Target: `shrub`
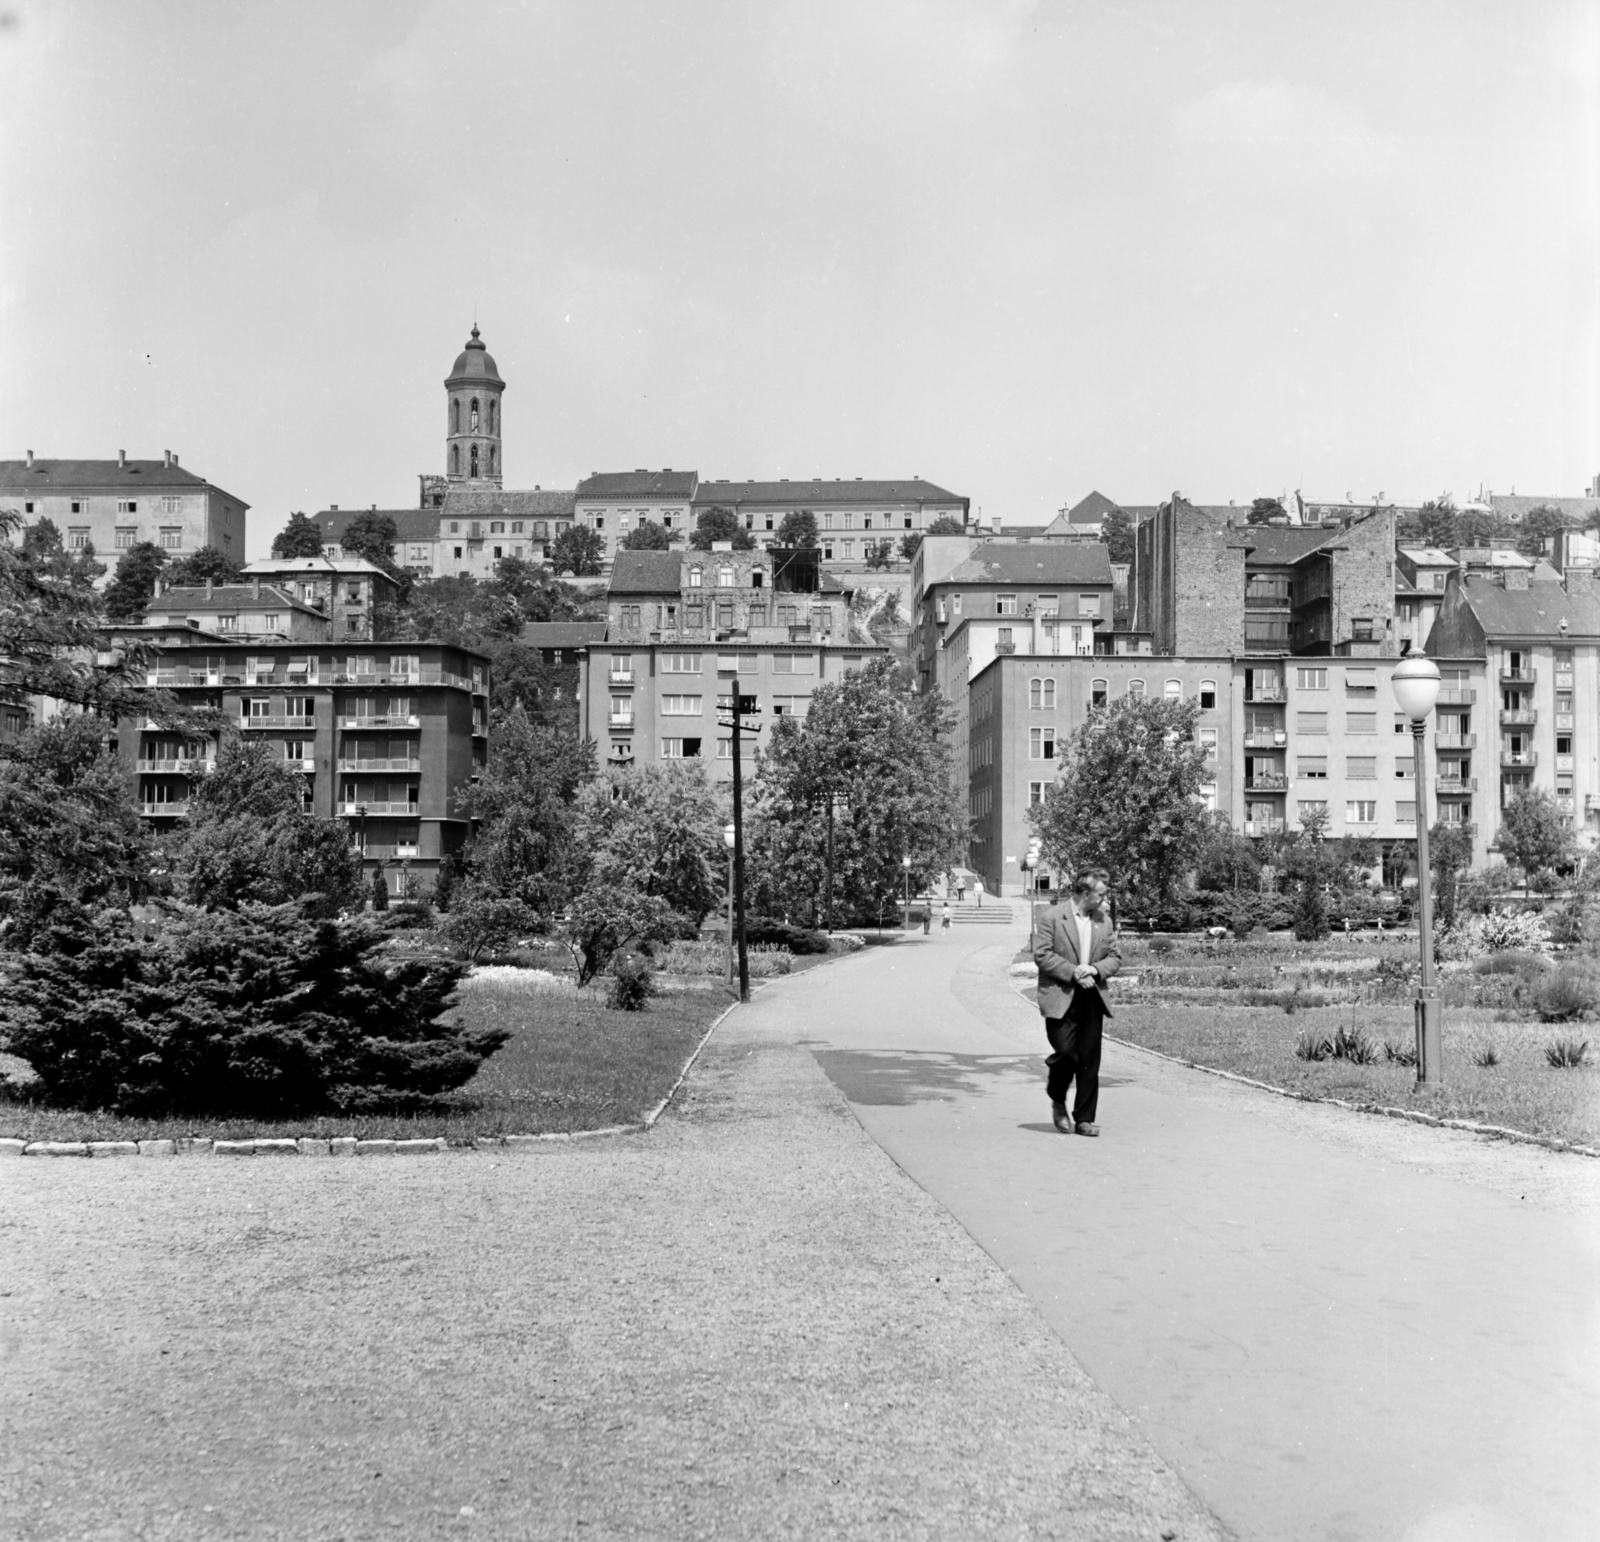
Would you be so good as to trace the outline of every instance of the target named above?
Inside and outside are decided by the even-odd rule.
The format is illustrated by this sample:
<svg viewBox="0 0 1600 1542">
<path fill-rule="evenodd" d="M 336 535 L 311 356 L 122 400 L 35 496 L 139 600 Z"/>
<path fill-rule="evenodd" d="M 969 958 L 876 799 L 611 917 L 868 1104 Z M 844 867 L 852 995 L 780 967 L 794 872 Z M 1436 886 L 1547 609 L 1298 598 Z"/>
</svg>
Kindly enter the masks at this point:
<svg viewBox="0 0 1600 1542">
<path fill-rule="evenodd" d="M 1334 1036 L 1331 1047 L 1332 1058 L 1347 1060 L 1353 1064 L 1366 1065 L 1375 1063 L 1378 1058 L 1378 1048 L 1358 1029 L 1345 1030 L 1342 1026 Z"/>
<path fill-rule="evenodd" d="M 1513 974 L 1530 980 L 1542 975 L 1548 966 L 1546 960 L 1538 954 L 1515 950 L 1507 950 L 1485 955 L 1472 961 L 1472 973 L 1480 975 L 1492 975 Z"/>
<path fill-rule="evenodd" d="M 1158 935 L 1149 940 L 1148 947 L 1150 952 L 1162 956 L 1169 954 L 1174 951 L 1176 945 L 1172 938 L 1164 935 Z"/>
<path fill-rule="evenodd" d="M 540 916 L 520 899 L 491 897 L 470 883 L 457 894 L 443 929 L 445 937 L 457 956 L 470 962 L 491 954 L 506 953 L 520 940 L 536 932 L 541 924 Z"/>
<path fill-rule="evenodd" d="M 1569 1021 L 1579 1018 L 1600 1005 L 1600 984 L 1591 976 L 1573 968 L 1562 968 L 1551 972 L 1535 986 L 1533 997 L 1535 1007 L 1542 1021 Z"/>
<path fill-rule="evenodd" d="M 162 917 L 153 934 L 137 940 L 126 911 L 59 913 L 40 951 L 11 956 L 0 1014 L 0 1037 L 38 1073 L 33 1095 L 53 1104 L 143 1116 L 204 1113 L 279 1118 L 305 1113 L 414 1107 L 464 1084 L 510 1034 L 500 1029 L 470 1030 L 447 1020 L 463 966 L 438 960 L 396 962 L 376 954 L 385 933 L 367 919 L 311 918 L 298 906 L 245 905 L 212 913 L 180 905 Z"/>
<path fill-rule="evenodd" d="M 1564 1036 L 1552 1041 L 1544 1047 L 1544 1053 L 1549 1065 L 1554 1068 L 1577 1068 L 1584 1064 L 1588 1047 L 1588 1040 L 1578 1042 L 1575 1038 Z"/>
<path fill-rule="evenodd" d="M 1300 1031 L 1296 1041 L 1295 1053 L 1298 1058 L 1310 1062 L 1320 1062 L 1331 1058 L 1334 1053 L 1334 1045 L 1327 1035 L 1315 1030 Z"/>
<path fill-rule="evenodd" d="M 763 916 L 746 916 L 746 946 L 765 945 L 778 945 L 796 955 L 825 954 L 830 950 L 826 933 L 797 926 L 780 919 Z"/>
<path fill-rule="evenodd" d="M 654 972 L 648 960 L 638 953 L 625 953 L 611 962 L 606 1004 L 612 1009 L 633 1012 L 642 1011 L 659 992 Z"/>
<path fill-rule="evenodd" d="M 1384 1058 L 1388 1062 L 1413 1067 L 1417 1064 L 1417 1053 L 1414 1045 L 1405 1045 L 1386 1038 L 1383 1045 Z"/>
<path fill-rule="evenodd" d="M 1496 1046 L 1491 1043 L 1486 1043 L 1476 1047 L 1473 1051 L 1471 1056 L 1473 1064 L 1481 1068 L 1492 1068 L 1500 1063 L 1501 1058 Z"/>
<path fill-rule="evenodd" d="M 374 912 L 386 912 L 389 908 L 390 901 L 388 887 L 384 872 L 380 864 L 374 871 L 370 887 L 371 904 Z"/>
<path fill-rule="evenodd" d="M 1329 935 L 1329 929 L 1324 900 L 1320 884 L 1309 880 L 1301 881 L 1296 899 L 1293 918 L 1294 935 L 1298 941 L 1305 942 L 1317 941 Z"/>
<path fill-rule="evenodd" d="M 422 930 L 432 927 L 434 916 L 433 908 L 426 900 L 408 899 L 392 907 L 388 912 L 387 923 L 391 930 Z"/>
</svg>

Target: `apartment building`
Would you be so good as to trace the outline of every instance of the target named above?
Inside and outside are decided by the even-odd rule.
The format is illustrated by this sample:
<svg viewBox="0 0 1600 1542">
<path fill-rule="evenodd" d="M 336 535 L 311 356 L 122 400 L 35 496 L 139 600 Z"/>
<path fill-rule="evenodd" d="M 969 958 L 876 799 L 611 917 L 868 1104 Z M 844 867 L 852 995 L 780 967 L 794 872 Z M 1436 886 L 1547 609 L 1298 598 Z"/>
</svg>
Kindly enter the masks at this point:
<svg viewBox="0 0 1600 1542">
<path fill-rule="evenodd" d="M 382 514 L 395 521 L 396 537 L 395 561 L 418 577 L 472 576 L 482 582 L 493 578 L 502 559 L 513 556 L 536 564 L 548 559 L 555 537 L 573 520 L 573 495 L 570 491 L 512 490 L 478 484 L 449 486 L 442 504 L 415 509 L 342 510 L 333 505 L 313 516 L 322 533 L 326 558 L 346 561 L 341 535 L 351 521 L 363 514 Z"/>
<path fill-rule="evenodd" d="M 430 643 L 408 643 L 378 650 L 347 651 L 327 638 L 327 617 L 320 617 L 322 637 L 290 638 L 265 628 L 246 635 L 199 624 L 186 606 L 179 612 L 154 614 L 144 625 L 115 628 L 114 637 L 145 644 L 154 653 L 147 683 L 168 690 L 183 704 L 221 712 L 231 731 L 268 746 L 302 777 L 306 812 L 346 819 L 369 874 L 381 868 L 397 897 L 412 879 L 424 893 L 434 885 L 441 860 L 460 849 L 469 831 L 457 798 L 487 762 L 490 677 L 488 660 L 466 650 Z M 160 826 L 186 818 L 190 786 L 214 766 L 217 737 L 178 735 L 149 719 L 124 719 L 117 725 L 119 755 L 137 777 L 140 812 Z"/>
<path fill-rule="evenodd" d="M 579 732 L 600 742 L 603 762 L 619 766 L 680 759 L 704 759 L 717 780 L 731 777 L 732 735 L 718 724 L 727 714 L 727 690 L 717 685 L 719 673 L 737 670 L 742 694 L 758 698 L 760 735 L 744 742 L 748 752 L 765 744 L 773 722 L 786 715 L 805 716 L 814 690 L 887 651 L 853 624 L 845 586 L 821 569 L 817 551 L 780 549 L 739 553 L 724 545 L 709 552 L 620 551 L 610 576 L 605 643 L 594 642 L 580 655 Z"/>
<path fill-rule="evenodd" d="M 56 460 L 36 458 L 30 449 L 22 460 L 0 461 L 0 506 L 18 512 L 25 527 L 47 518 L 56 525 L 68 552 L 91 546 L 112 567 L 119 553 L 141 542 L 153 543 L 175 558 L 213 547 L 238 564 L 244 560 L 246 513 L 250 505 L 180 465 L 177 456 L 168 450 L 161 461 L 129 459 L 122 451 L 115 460 Z"/>
<path fill-rule="evenodd" d="M 572 521 L 599 533 L 605 540 L 604 562 L 609 566 L 626 537 L 643 523 L 656 523 L 682 540 L 694 525 L 693 502 L 699 481 L 696 471 L 656 470 L 641 469 L 631 472 L 593 473 L 580 481 L 573 495 Z"/>
<path fill-rule="evenodd" d="M 323 615 L 329 621 L 330 637 L 353 641 L 371 641 L 375 633 L 376 607 L 396 600 L 400 587 L 387 572 L 361 557 L 317 558 L 270 558 L 247 565 L 243 571 L 246 580 L 270 586 Z"/>
</svg>

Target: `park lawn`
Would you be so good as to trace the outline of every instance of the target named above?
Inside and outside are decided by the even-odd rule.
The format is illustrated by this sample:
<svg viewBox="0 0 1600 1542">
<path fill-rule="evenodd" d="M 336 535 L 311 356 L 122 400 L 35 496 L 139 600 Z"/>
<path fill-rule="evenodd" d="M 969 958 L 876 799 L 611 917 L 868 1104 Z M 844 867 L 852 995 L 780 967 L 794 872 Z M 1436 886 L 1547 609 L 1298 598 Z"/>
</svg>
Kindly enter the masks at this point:
<svg viewBox="0 0 1600 1542">
<path fill-rule="evenodd" d="M 1415 1037 L 1410 1003 L 1349 1003 L 1287 1013 L 1281 1007 L 1201 1006 L 1151 1001 L 1119 1002 L 1112 996 L 1114 1016 L 1106 1026 L 1109 1035 L 1189 1062 L 1246 1076 L 1292 1092 L 1423 1111 L 1441 1117 L 1460 1118 L 1588 1145 L 1600 1145 L 1600 1035 L 1595 1024 L 1503 1020 L 1501 1013 L 1485 1008 L 1448 1008 L 1443 1029 L 1445 1085 L 1437 1090 L 1417 1087 L 1414 1068 L 1381 1059 L 1383 1041 L 1409 1047 Z M 1330 1036 L 1356 1026 L 1380 1048 L 1379 1062 L 1361 1066 L 1344 1060 L 1304 1061 L 1295 1055 L 1296 1038 L 1304 1029 Z M 1576 1069 L 1554 1069 L 1546 1061 L 1543 1047 L 1560 1036 L 1591 1040 L 1588 1063 Z M 1502 1058 L 1496 1067 L 1478 1067 L 1472 1053 L 1491 1044 Z"/>
<path fill-rule="evenodd" d="M 486 970 L 464 982 L 458 1009 L 474 1026 L 507 1027 L 513 1035 L 468 1084 L 428 1113 L 311 1116 L 276 1122 L 227 1118 L 128 1118 L 113 1114 L 48 1108 L 0 1096 L 0 1137 L 40 1141 L 130 1140 L 187 1137 L 213 1139 L 355 1136 L 359 1138 L 440 1138 L 463 1143 L 488 1136 L 566 1132 L 637 1122 L 670 1091 L 692 1052 L 731 999 L 718 982 L 676 983 L 640 1013 L 613 1011 L 606 1006 L 603 983 L 580 992 L 569 980 L 552 980 L 533 971 Z"/>
</svg>

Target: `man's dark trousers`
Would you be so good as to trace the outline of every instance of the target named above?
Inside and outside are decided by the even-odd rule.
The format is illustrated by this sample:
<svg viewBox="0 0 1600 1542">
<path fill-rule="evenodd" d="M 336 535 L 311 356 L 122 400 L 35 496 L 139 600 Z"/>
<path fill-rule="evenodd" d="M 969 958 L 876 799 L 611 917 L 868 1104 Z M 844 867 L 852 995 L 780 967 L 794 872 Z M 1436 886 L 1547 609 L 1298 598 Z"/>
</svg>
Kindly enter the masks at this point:
<svg viewBox="0 0 1600 1542">
<path fill-rule="evenodd" d="M 1104 1013 L 1102 1001 L 1097 990 L 1079 988 L 1075 992 L 1066 1017 L 1045 1019 L 1046 1033 L 1053 1052 L 1046 1060 L 1048 1069 L 1047 1092 L 1052 1104 L 1064 1104 L 1069 1085 L 1076 1079 L 1076 1091 L 1072 1119 L 1075 1124 L 1093 1124 L 1097 1110 Z"/>
</svg>

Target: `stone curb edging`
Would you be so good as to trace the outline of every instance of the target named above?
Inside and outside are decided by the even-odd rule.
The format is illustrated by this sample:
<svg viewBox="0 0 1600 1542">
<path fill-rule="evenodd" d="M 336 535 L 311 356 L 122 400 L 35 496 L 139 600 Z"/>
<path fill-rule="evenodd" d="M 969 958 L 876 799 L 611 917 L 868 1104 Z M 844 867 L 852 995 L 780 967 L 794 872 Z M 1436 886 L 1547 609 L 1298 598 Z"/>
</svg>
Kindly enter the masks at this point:
<svg viewBox="0 0 1600 1542">
<path fill-rule="evenodd" d="M 1297 1091 L 1165 1053 L 1107 1033 L 1104 1037 L 1112 1042 L 1176 1065 L 1270 1093 L 1290 1100 L 1330 1106 L 1353 1112 L 1400 1119 L 1432 1127 L 1455 1130 L 1514 1143 L 1533 1145 L 1551 1151 L 1600 1159 L 1600 1149 L 1552 1137 L 1546 1137 L 1507 1127 L 1483 1124 L 1468 1120 L 1435 1116 L 1421 1111 L 1349 1100 L 1307 1092 Z M 1013 983 L 1013 989 L 1020 999 L 1029 1000 Z"/>
<path fill-rule="evenodd" d="M 406 1139 L 362 1139 L 354 1137 L 325 1138 L 265 1138 L 230 1140 L 177 1138 L 130 1141 L 52 1141 L 28 1142 L 18 1139 L 0 1139 L 0 1156 L 103 1158 L 114 1157 L 173 1157 L 182 1155 L 328 1157 L 435 1155 L 452 1149 L 445 1137 Z M 553 1143 L 573 1142 L 626 1134 L 644 1133 L 651 1129 L 669 1107 L 713 1033 L 740 1002 L 734 1001 L 718 1014 L 695 1047 L 668 1093 L 641 1120 L 589 1130 L 521 1135 L 477 1137 L 459 1149 L 529 1151 Z"/>
</svg>

